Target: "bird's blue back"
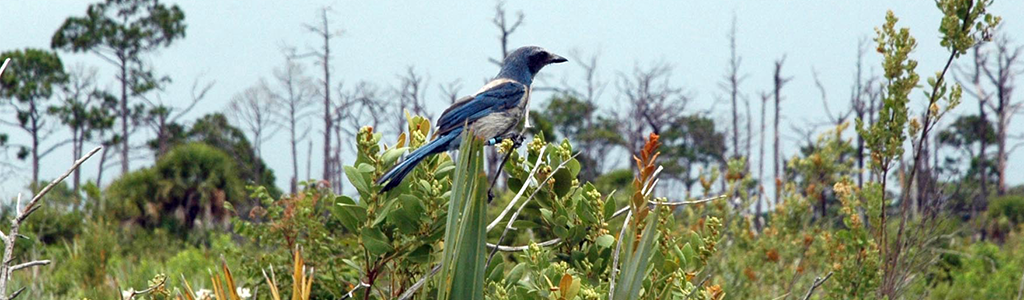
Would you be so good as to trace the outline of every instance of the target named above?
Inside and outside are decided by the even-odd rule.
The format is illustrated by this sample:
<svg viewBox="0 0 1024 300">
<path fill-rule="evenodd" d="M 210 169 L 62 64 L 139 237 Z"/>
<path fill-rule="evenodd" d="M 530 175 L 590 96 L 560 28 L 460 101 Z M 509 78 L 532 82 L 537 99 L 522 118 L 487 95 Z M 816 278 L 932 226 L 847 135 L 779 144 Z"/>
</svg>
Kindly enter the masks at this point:
<svg viewBox="0 0 1024 300">
<path fill-rule="evenodd" d="M 410 153 L 404 161 L 387 172 L 377 180 L 378 184 L 385 183 L 382 192 L 395 187 L 423 159 L 430 155 L 458 148 L 460 141 L 459 137 L 468 124 L 477 136 L 493 142 L 513 128 L 524 115 L 530 86 L 536 71 L 531 69 L 527 56 L 542 49 L 536 47 L 523 47 L 510 54 L 505 60 L 497 76 L 474 95 L 461 99 L 444 111 L 438 120 L 435 139 Z"/>
</svg>

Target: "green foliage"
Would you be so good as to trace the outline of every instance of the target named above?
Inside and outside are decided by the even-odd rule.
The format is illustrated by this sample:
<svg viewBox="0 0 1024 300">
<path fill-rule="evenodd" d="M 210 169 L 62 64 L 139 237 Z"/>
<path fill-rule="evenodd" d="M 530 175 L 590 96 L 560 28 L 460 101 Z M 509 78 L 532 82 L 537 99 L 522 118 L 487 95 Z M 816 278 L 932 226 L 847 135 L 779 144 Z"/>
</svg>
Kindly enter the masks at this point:
<svg viewBox="0 0 1024 300">
<path fill-rule="evenodd" d="M 184 234 L 198 224 L 205 228 L 212 228 L 224 223 L 229 216 L 232 205 L 240 203 L 244 198 L 242 184 L 235 172 L 235 167 L 230 157 L 221 151 L 201 143 L 191 143 L 176 147 L 158 161 L 154 167 L 141 169 L 127 174 L 111 183 L 106 190 L 107 214 L 118 220 L 127 221 L 149 227 L 159 226 L 177 230 L 186 229 L 178 232 Z"/>
<path fill-rule="evenodd" d="M 1010 236 L 1003 246 L 989 242 L 978 242 L 970 243 L 962 239 L 951 245 L 951 249 L 941 254 L 937 263 L 933 265 L 918 283 L 912 287 L 910 293 L 915 294 L 926 294 L 933 299 L 1016 299 L 1020 290 L 1021 273 L 1024 273 L 1024 239 L 1019 231 Z"/>
<path fill-rule="evenodd" d="M 246 185 L 265 186 L 272 197 L 278 197 L 281 193 L 275 184 L 275 177 L 273 172 L 262 159 L 257 157 L 252 145 L 242 131 L 229 123 L 226 117 L 220 113 L 214 113 L 205 115 L 197 119 L 189 129 L 179 128 L 179 134 L 171 134 L 171 140 L 167 145 L 173 146 L 195 142 L 211 146 L 227 154 L 231 157 L 237 175 Z M 155 150 L 158 141 L 154 140 L 148 144 Z"/>
<path fill-rule="evenodd" d="M 872 169 L 882 173 L 884 177 L 892 165 L 893 160 L 898 160 L 903 153 L 906 136 L 905 129 L 909 116 L 908 108 L 909 94 L 917 85 L 919 77 L 915 71 L 918 62 L 909 58 L 909 54 L 916 48 L 916 40 L 911 36 L 908 28 L 896 28 L 897 19 L 890 10 L 886 16 L 886 22 L 881 29 L 876 28 L 877 51 L 884 55 L 883 63 L 884 77 L 886 81 L 886 90 L 883 96 L 882 105 L 878 111 L 877 118 L 873 124 L 865 124 L 863 120 L 857 119 L 857 131 L 863 138 L 866 146 L 870 151 L 871 165 Z M 921 123 L 914 122 L 918 125 L 911 125 L 910 131 L 915 134 Z"/>
<path fill-rule="evenodd" d="M 0 78 L 0 98 L 15 99 L 19 102 L 27 104 L 31 102 L 46 100 L 51 96 L 56 86 L 67 80 L 63 65 L 56 53 L 44 50 L 28 48 L 23 50 L 16 50 L 0 53 L 0 62 L 11 58 L 11 63 Z M 19 111 L 19 121 L 24 125 L 23 113 Z M 43 105 L 38 105 L 40 109 Z M 44 112 L 41 108 L 39 112 Z"/>
<path fill-rule="evenodd" d="M 169 80 L 165 78 L 159 80 L 146 65 L 142 56 L 159 48 L 169 46 L 172 42 L 185 36 L 184 12 L 176 5 L 167 6 L 157 0 L 106 0 L 102 3 L 89 4 L 84 17 L 69 17 L 55 33 L 51 41 L 51 48 L 74 52 L 93 52 L 118 65 L 126 77 L 121 79 L 132 95 L 138 95 L 159 87 L 161 83 Z"/>
<path fill-rule="evenodd" d="M 461 143 L 459 161 L 456 165 L 448 211 L 441 263 L 441 271 L 438 277 L 438 299 L 484 299 L 484 273 L 487 261 L 485 255 L 486 231 L 485 226 L 487 177 L 483 171 L 483 141 L 476 138 L 470 130 L 464 136 Z"/>
<path fill-rule="evenodd" d="M 991 199 L 988 205 L 987 217 L 989 223 L 989 230 L 998 237 L 1003 237 L 1008 233 L 1018 228 L 1020 224 L 1024 224 L 1024 195 L 1007 195 L 996 197 Z"/>
</svg>

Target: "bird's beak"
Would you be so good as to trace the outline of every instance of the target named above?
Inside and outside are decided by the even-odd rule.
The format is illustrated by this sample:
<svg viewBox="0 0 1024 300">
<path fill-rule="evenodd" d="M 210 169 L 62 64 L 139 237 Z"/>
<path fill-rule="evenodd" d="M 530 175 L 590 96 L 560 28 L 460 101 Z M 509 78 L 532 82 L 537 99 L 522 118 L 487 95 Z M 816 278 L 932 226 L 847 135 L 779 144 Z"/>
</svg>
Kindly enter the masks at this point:
<svg viewBox="0 0 1024 300">
<path fill-rule="evenodd" d="M 557 63 L 561 63 L 569 61 L 565 58 L 561 56 L 553 54 L 549 54 L 552 56 L 549 59 L 548 63 L 550 64 Z"/>
</svg>

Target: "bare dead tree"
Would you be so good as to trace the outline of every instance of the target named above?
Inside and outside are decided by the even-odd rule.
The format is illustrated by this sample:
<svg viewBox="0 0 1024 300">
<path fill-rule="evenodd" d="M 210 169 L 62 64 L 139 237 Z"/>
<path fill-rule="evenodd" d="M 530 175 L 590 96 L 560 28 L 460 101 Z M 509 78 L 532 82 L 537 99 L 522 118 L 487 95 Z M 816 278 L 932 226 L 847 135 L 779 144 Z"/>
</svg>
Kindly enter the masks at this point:
<svg viewBox="0 0 1024 300">
<path fill-rule="evenodd" d="M 439 88 L 444 99 L 448 100 L 450 104 L 454 104 L 460 97 L 461 81 L 457 79 L 444 84 L 439 84 Z"/>
<path fill-rule="evenodd" d="M 413 115 L 419 115 L 431 120 L 433 119 L 433 115 L 427 111 L 426 94 L 429 83 L 429 79 L 417 73 L 413 66 L 409 66 L 404 74 L 398 75 L 399 85 L 393 92 L 395 96 L 397 111 L 395 124 L 397 133 L 405 131 L 406 125 L 406 119 L 404 115 L 406 111 Z"/>
<path fill-rule="evenodd" d="M 509 37 L 522 25 L 525 16 L 522 11 L 517 11 L 515 17 L 514 21 L 508 18 L 505 8 L 505 2 L 502 0 L 496 2 L 495 11 L 495 15 L 491 22 L 498 28 L 499 32 L 498 38 L 501 46 L 501 55 L 498 59 L 492 58 L 490 60 L 493 64 L 501 65 L 503 60 L 508 55 L 509 42 L 508 44 Z"/>
<path fill-rule="evenodd" d="M 233 96 L 229 105 L 229 109 L 234 120 L 249 133 L 253 141 L 254 151 L 257 159 L 262 159 L 262 146 L 266 140 L 272 138 L 281 128 L 274 126 L 274 112 L 276 105 L 269 90 L 270 88 L 266 80 L 261 78 L 256 84 Z"/>
<path fill-rule="evenodd" d="M 739 91 L 740 85 L 745 79 L 747 75 L 740 75 L 740 66 L 742 62 L 742 57 L 737 56 L 736 33 L 736 16 L 734 15 L 732 19 L 731 28 L 727 36 L 729 40 L 730 54 L 729 64 L 727 72 L 719 86 L 729 94 L 731 104 L 732 124 L 732 135 L 733 157 L 738 158 L 749 154 L 742 154 L 740 151 L 740 125 L 741 119 L 739 115 L 739 101 L 742 96 Z"/>
<path fill-rule="evenodd" d="M 331 50 L 331 40 L 343 34 L 343 30 L 332 30 L 328 13 L 332 11 L 331 7 L 325 6 L 320 9 L 320 24 L 315 25 L 309 24 L 304 24 L 304 27 L 322 40 L 321 47 L 312 51 L 310 54 L 316 58 L 316 64 L 320 66 L 323 72 L 318 85 L 317 92 L 322 98 L 323 119 L 324 124 L 323 135 L 323 177 L 326 181 L 331 175 L 331 152 L 333 124 L 334 118 L 332 113 L 331 84 L 331 73 L 332 69 L 331 62 L 332 57 Z"/>
<path fill-rule="evenodd" d="M 309 119 L 316 112 L 310 110 L 313 104 L 315 89 L 311 81 L 304 73 L 304 68 L 295 60 L 294 49 L 284 49 L 285 62 L 284 66 L 274 69 L 274 75 L 277 82 L 277 88 L 271 91 L 272 99 L 274 99 L 277 107 L 275 111 L 276 124 L 289 132 L 289 141 L 292 157 L 292 176 L 290 182 L 291 193 L 297 193 L 298 163 L 299 165 L 297 144 L 306 139 L 309 131 L 299 129 L 306 125 L 305 120 Z"/>
<path fill-rule="evenodd" d="M 866 52 L 867 39 L 861 38 L 858 43 L 858 49 L 854 78 L 854 84 L 851 91 L 851 108 L 857 120 L 863 120 L 867 111 L 865 100 L 866 89 L 871 85 L 864 85 L 863 68 L 863 58 Z M 862 188 L 864 180 L 863 176 L 864 172 L 864 155 L 865 143 L 862 137 L 856 133 L 856 149 L 855 158 L 857 166 L 857 180 L 858 188 Z"/>
<path fill-rule="evenodd" d="M 671 119 L 680 111 L 684 111 L 690 99 L 684 92 L 682 88 L 675 86 L 670 83 L 672 67 L 665 63 L 658 63 L 646 69 L 637 66 L 629 76 L 622 74 L 618 83 L 619 92 L 622 102 L 628 106 L 623 110 L 625 114 L 618 117 L 630 153 L 638 153 L 648 133 L 660 134 L 671 123 Z"/>
<path fill-rule="evenodd" d="M 49 113 L 57 115 L 69 130 L 71 135 L 72 156 L 76 158 L 83 156 L 85 143 L 93 138 L 94 130 L 105 125 L 112 126 L 112 122 L 103 124 L 113 120 L 106 117 L 105 111 L 113 108 L 109 106 L 103 107 L 103 96 L 96 86 L 97 68 L 85 68 L 84 65 L 76 65 L 69 69 L 67 82 L 61 86 L 61 94 L 59 98 L 61 105 L 49 108 Z M 79 190 L 81 179 L 81 169 L 75 169 L 72 176 L 72 185 L 74 192 Z"/>
<path fill-rule="evenodd" d="M 987 91 L 982 81 L 984 74 L 982 70 L 983 66 L 988 65 L 988 55 L 983 53 L 984 44 L 979 44 L 974 47 L 972 53 L 972 64 L 970 69 L 957 68 L 954 74 L 955 78 L 961 85 L 969 88 L 962 89 L 965 93 L 976 100 L 978 105 L 978 114 L 979 122 L 976 123 L 973 129 L 974 133 L 985 133 L 988 120 L 986 108 L 986 104 L 990 102 L 993 95 Z M 979 143 L 978 151 L 976 152 L 969 148 L 965 149 L 969 154 L 968 157 L 976 158 L 978 160 L 980 172 L 978 172 L 979 188 L 979 192 L 976 196 L 971 208 L 971 215 L 975 216 L 986 209 L 988 201 L 989 190 L 988 165 L 989 161 L 988 154 L 988 139 L 983 137 L 978 139 Z"/>
<path fill-rule="evenodd" d="M 332 185 L 337 193 L 342 191 L 343 183 L 342 164 L 341 159 L 344 147 L 347 146 L 354 150 L 354 143 L 342 143 L 345 137 L 354 138 L 357 134 L 359 129 L 364 126 L 368 126 L 378 131 L 390 113 L 378 87 L 368 82 L 359 82 L 352 89 L 346 90 L 341 84 L 337 87 L 339 98 L 336 105 L 331 109 L 334 120 L 334 133 L 337 137 L 331 162 L 332 174 Z"/>
<path fill-rule="evenodd" d="M 1024 50 L 1024 46 L 1011 46 L 1009 38 L 1004 34 L 997 37 L 994 42 L 995 48 L 995 65 L 994 69 L 988 64 L 982 65 L 982 70 L 995 90 L 995 101 L 988 103 L 996 118 L 996 166 L 998 177 L 996 193 L 1001 196 L 1006 193 L 1005 171 L 1010 150 L 1007 142 L 1012 120 L 1024 105 L 1024 101 L 1014 101 L 1012 97 L 1014 92 L 1016 75 L 1024 73 L 1024 69 L 1020 69 L 1020 55 Z"/>
<path fill-rule="evenodd" d="M 755 225 L 758 230 L 762 229 L 762 224 L 760 221 L 760 217 L 763 211 L 762 208 L 765 193 L 764 180 L 765 139 L 766 127 L 766 110 L 768 103 L 771 98 L 771 93 L 767 92 L 760 93 L 761 101 L 760 130 L 759 132 L 760 142 L 758 174 L 758 180 L 759 184 L 758 193 L 758 197 L 756 206 Z"/>
<path fill-rule="evenodd" d="M 816 86 L 821 96 L 821 99 L 825 113 L 831 126 L 834 127 L 838 126 L 846 121 L 846 120 L 853 111 L 841 111 L 833 115 L 829 105 L 826 89 L 823 84 L 820 80 L 819 75 L 816 69 L 812 67 L 812 76 L 814 80 Z"/>
<path fill-rule="evenodd" d="M 20 227 L 23 223 L 30 215 L 41 207 L 40 201 L 52 188 L 72 174 L 75 169 L 79 168 L 81 164 L 99 151 L 102 147 L 97 147 L 76 161 L 69 170 L 59 177 L 43 188 L 23 207 L 21 205 L 21 196 L 19 195 L 17 199 L 15 208 L 16 214 L 10 221 L 10 226 L 7 233 L 0 232 L 0 240 L 4 245 L 4 250 L 2 258 L 0 261 L 0 300 L 10 300 L 20 292 L 15 292 L 13 296 L 7 293 L 7 287 L 14 271 L 37 266 L 47 265 L 52 262 L 49 260 L 35 260 L 23 263 L 11 265 L 14 263 L 14 253 L 16 240 L 22 237 L 19 233 Z"/>
<path fill-rule="evenodd" d="M 775 185 L 775 204 L 778 204 L 780 200 L 782 181 L 780 170 L 781 160 L 779 132 L 780 116 L 780 104 L 782 99 L 781 90 L 785 84 L 792 80 L 792 77 L 783 77 L 781 74 L 782 67 L 787 56 L 783 55 L 783 57 L 775 61 L 775 65 L 773 75 L 773 87 L 774 107 L 775 111 L 773 129 L 773 160 L 774 170 L 773 174 Z"/>
<path fill-rule="evenodd" d="M 582 119 L 582 128 L 595 128 L 595 122 L 600 122 L 598 99 L 604 92 L 607 82 L 599 78 L 598 71 L 599 54 L 595 53 L 587 57 L 575 50 L 570 53 L 572 60 L 583 70 L 583 89 L 575 88 L 575 85 L 563 80 L 563 91 L 578 97 L 589 106 L 596 108 L 592 110 L 582 111 L 578 117 Z M 583 178 L 597 178 L 606 163 L 605 158 L 615 145 L 598 139 L 585 133 L 580 133 L 575 142 L 585 151 L 592 170 L 585 174 Z"/>
<path fill-rule="evenodd" d="M 178 123 L 181 118 L 187 114 L 193 109 L 205 98 L 207 94 L 215 85 L 215 81 L 203 81 L 201 75 L 194 78 L 190 93 L 191 98 L 186 106 L 181 108 L 166 104 L 162 100 L 160 94 L 154 95 L 155 99 L 151 99 L 143 95 L 138 96 L 148 104 L 151 109 L 147 118 L 146 122 L 155 133 L 157 142 L 156 157 L 158 158 L 169 152 L 171 134 L 168 129 L 170 125 Z"/>
</svg>

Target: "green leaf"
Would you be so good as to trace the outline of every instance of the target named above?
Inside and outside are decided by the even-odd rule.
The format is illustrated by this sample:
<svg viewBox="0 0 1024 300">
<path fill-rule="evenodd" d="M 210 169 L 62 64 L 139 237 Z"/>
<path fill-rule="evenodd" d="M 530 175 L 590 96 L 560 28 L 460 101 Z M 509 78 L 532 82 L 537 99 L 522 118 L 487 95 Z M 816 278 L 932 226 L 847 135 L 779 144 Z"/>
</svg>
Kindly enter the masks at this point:
<svg viewBox="0 0 1024 300">
<path fill-rule="evenodd" d="M 381 223 L 385 221 L 392 212 L 397 205 L 395 204 L 399 202 L 398 199 L 387 199 L 383 207 L 380 211 L 376 212 L 376 216 L 373 221 L 371 225 L 373 227 L 378 227 Z"/>
<path fill-rule="evenodd" d="M 555 180 L 554 187 L 554 191 L 558 197 L 563 197 L 571 190 L 574 177 L 571 175 L 569 170 L 563 168 L 556 172 L 553 177 Z"/>
<path fill-rule="evenodd" d="M 604 203 L 604 219 L 607 220 L 611 219 L 614 214 L 616 210 L 615 203 L 614 199 L 610 197 L 607 197 Z"/>
<path fill-rule="evenodd" d="M 576 213 L 585 223 L 590 224 L 594 224 L 599 222 L 596 216 L 593 208 L 588 201 L 584 200 L 579 202 L 576 206 Z"/>
<path fill-rule="evenodd" d="M 510 191 L 517 192 L 522 188 L 523 184 L 523 180 L 515 177 L 510 176 L 507 181 L 507 185 Z"/>
<path fill-rule="evenodd" d="M 595 240 L 595 244 L 603 248 L 609 248 L 613 244 L 615 240 L 613 236 L 609 234 L 605 234 L 600 236 Z"/>
<path fill-rule="evenodd" d="M 581 169 L 581 165 L 579 161 L 573 157 L 566 165 L 571 174 L 574 178 L 578 175 Z"/>
<path fill-rule="evenodd" d="M 406 256 L 406 260 L 416 263 L 425 263 L 430 262 L 431 249 L 432 249 L 431 245 L 425 244 L 418 247 Z"/>
<path fill-rule="evenodd" d="M 505 278 L 506 286 L 509 287 L 519 282 L 523 277 L 527 267 L 525 263 L 520 263 L 513 267 L 512 269 Z"/>
<path fill-rule="evenodd" d="M 398 148 L 387 149 L 381 157 L 381 161 L 383 166 L 389 166 L 394 165 L 397 161 L 406 151 L 409 147 L 402 147 Z"/>
<path fill-rule="evenodd" d="M 400 231 L 407 234 L 414 234 L 419 230 L 420 222 L 420 218 L 424 215 L 425 209 L 421 200 L 411 195 L 400 195 L 397 201 L 400 203 L 401 207 L 388 215 L 389 222 L 399 228 Z"/>
<path fill-rule="evenodd" d="M 634 300 L 639 298 L 644 279 L 645 279 L 649 264 L 657 247 L 655 241 L 658 234 L 656 221 L 660 206 L 655 206 L 653 210 L 647 214 L 645 227 L 640 240 L 635 249 L 629 249 L 633 247 L 625 247 L 627 252 L 622 263 L 621 273 L 621 277 L 618 278 L 613 297 L 614 300 Z M 624 243 L 628 245 L 633 243 Z"/>
<path fill-rule="evenodd" d="M 367 213 L 365 208 L 354 204 L 340 204 L 340 203 L 332 207 L 335 216 L 342 225 L 347 229 L 353 232 L 357 232 L 359 228 L 366 221 Z"/>
<path fill-rule="evenodd" d="M 369 194 L 368 186 L 362 174 L 356 168 L 349 166 L 345 166 L 344 170 L 347 177 L 354 187 L 362 194 Z"/>
<path fill-rule="evenodd" d="M 459 160 L 455 170 L 449 203 L 444 240 L 444 250 L 442 254 L 442 267 L 439 276 L 437 299 L 483 299 L 484 284 L 486 264 L 486 193 L 488 182 L 483 170 L 483 141 L 474 137 L 470 130 L 463 134 L 459 155 Z"/>
<path fill-rule="evenodd" d="M 371 227 L 364 227 L 361 232 L 361 238 L 366 249 L 371 255 L 375 256 L 387 253 L 393 250 L 388 239 L 379 229 Z"/>
<path fill-rule="evenodd" d="M 499 262 L 489 266 L 490 270 L 488 271 L 487 282 L 500 282 L 502 277 L 504 274 L 504 264 Z"/>
</svg>

